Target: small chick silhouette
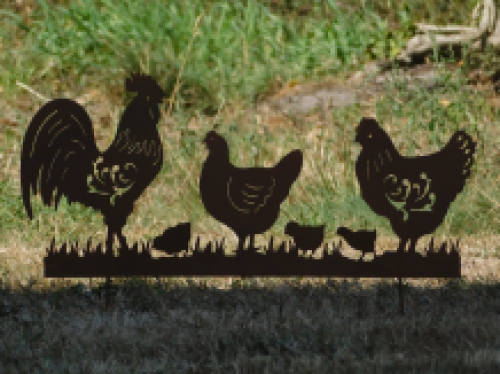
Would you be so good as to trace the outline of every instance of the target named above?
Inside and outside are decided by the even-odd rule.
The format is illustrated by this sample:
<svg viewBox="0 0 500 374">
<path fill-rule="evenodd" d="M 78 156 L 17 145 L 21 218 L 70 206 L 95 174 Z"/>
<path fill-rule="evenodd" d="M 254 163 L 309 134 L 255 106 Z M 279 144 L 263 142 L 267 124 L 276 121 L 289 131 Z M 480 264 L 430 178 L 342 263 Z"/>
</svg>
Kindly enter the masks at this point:
<svg viewBox="0 0 500 374">
<path fill-rule="evenodd" d="M 171 254 L 178 253 L 188 249 L 190 239 L 191 235 L 191 226 L 189 222 L 181 223 L 169 228 L 165 229 L 163 233 L 155 238 L 153 242 L 153 247 L 158 250 Z"/>
<path fill-rule="evenodd" d="M 338 227 L 337 234 L 344 238 L 349 245 L 354 249 L 361 251 L 362 255 L 359 260 L 363 259 L 367 252 L 373 252 L 375 257 L 375 248 L 376 234 L 376 230 L 371 231 L 363 230 L 354 231 L 348 228 L 344 227 Z"/>
<path fill-rule="evenodd" d="M 324 237 L 324 233 L 325 225 L 317 226 L 306 226 L 300 225 L 294 221 L 289 221 L 285 227 L 285 234 L 293 237 L 295 243 L 297 248 L 305 251 L 306 252 L 310 250 L 312 253 L 322 244 Z"/>
</svg>

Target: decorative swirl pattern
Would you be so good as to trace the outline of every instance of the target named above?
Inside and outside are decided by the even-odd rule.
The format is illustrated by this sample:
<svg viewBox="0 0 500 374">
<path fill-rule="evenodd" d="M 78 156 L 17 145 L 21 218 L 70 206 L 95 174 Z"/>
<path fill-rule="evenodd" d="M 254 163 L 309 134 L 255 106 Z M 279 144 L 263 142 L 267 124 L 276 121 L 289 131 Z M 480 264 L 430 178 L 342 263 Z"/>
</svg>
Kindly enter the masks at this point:
<svg viewBox="0 0 500 374">
<path fill-rule="evenodd" d="M 385 196 L 392 206 L 399 211 L 403 211 L 403 217 L 404 221 L 408 220 L 410 212 L 421 212 L 426 211 L 431 212 L 436 200 L 436 196 L 434 193 L 430 193 L 431 182 L 432 182 L 425 172 L 420 174 L 418 183 L 412 183 L 408 178 L 400 179 L 396 174 L 390 174 L 384 178 L 383 183 L 386 191 Z"/>
<path fill-rule="evenodd" d="M 114 206 L 116 197 L 120 196 L 127 192 L 133 185 L 137 177 L 138 171 L 137 167 L 131 163 L 126 163 L 122 165 L 102 166 L 104 160 L 102 156 L 99 156 L 93 164 L 93 173 L 87 177 L 87 182 L 90 192 L 110 196 L 110 203 Z"/>
</svg>

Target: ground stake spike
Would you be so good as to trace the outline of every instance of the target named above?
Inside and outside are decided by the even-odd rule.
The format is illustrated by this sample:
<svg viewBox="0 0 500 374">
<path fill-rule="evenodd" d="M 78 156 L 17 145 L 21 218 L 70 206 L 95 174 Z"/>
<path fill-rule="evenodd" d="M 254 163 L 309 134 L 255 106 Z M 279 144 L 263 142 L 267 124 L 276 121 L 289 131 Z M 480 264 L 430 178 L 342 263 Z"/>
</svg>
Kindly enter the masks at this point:
<svg viewBox="0 0 500 374">
<path fill-rule="evenodd" d="M 400 277 L 398 278 L 399 284 L 399 300 L 401 315 L 404 316 L 404 299 L 402 283 L 402 278 Z"/>
</svg>

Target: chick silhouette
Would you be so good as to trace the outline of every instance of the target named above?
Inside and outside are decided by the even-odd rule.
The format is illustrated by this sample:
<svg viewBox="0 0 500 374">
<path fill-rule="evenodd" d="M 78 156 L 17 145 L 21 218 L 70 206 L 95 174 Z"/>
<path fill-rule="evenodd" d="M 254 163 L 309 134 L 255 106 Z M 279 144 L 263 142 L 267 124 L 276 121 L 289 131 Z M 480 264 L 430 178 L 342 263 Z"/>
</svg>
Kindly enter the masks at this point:
<svg viewBox="0 0 500 374">
<path fill-rule="evenodd" d="M 359 260 L 363 259 L 366 253 L 369 252 L 375 253 L 376 230 L 370 231 L 366 230 L 362 230 L 354 231 L 348 228 L 344 227 L 338 227 L 337 234 L 344 238 L 349 245 L 354 249 L 363 252 Z"/>
<path fill-rule="evenodd" d="M 188 250 L 191 233 L 191 224 L 188 222 L 184 223 L 181 223 L 169 228 L 165 229 L 163 233 L 155 238 L 153 241 L 153 247 L 158 250 L 162 251 L 169 254 L 173 254 Z"/>
<path fill-rule="evenodd" d="M 311 251 L 312 253 L 322 244 L 324 237 L 324 233 L 325 225 L 317 226 L 310 226 L 300 225 L 294 221 L 289 221 L 286 226 L 284 230 L 285 234 L 293 237 L 296 247 L 306 252 Z"/>
</svg>

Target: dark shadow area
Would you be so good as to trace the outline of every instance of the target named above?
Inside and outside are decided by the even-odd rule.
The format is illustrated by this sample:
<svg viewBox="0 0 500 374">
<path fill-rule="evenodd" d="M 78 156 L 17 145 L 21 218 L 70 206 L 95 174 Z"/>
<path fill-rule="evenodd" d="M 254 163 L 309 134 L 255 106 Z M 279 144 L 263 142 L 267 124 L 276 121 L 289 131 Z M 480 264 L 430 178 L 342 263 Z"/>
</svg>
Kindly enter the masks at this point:
<svg viewBox="0 0 500 374">
<path fill-rule="evenodd" d="M 257 279 L 235 280 L 229 289 L 216 289 L 210 281 L 180 280 L 159 281 L 155 286 L 138 279 L 131 279 L 113 287 L 115 295 L 108 311 L 104 310 L 103 287 L 95 287 L 88 291 L 83 284 L 45 291 L 38 291 L 28 287 L 19 292 L 4 286 L 0 289 L 1 321 L 5 343 L 17 338 L 15 331 L 22 331 L 23 344 L 36 350 L 53 364 L 61 363 L 66 357 L 76 369 L 85 367 L 80 362 L 84 356 L 76 357 L 71 348 L 78 345 L 91 356 L 95 354 L 90 344 L 106 349 L 106 355 L 116 355 L 118 362 L 125 365 L 132 356 L 137 362 L 160 362 L 160 356 L 151 346 L 158 345 L 177 354 L 168 360 L 173 366 L 186 365 L 179 373 L 200 372 L 216 365 L 228 368 L 237 361 L 250 367 L 265 368 L 281 373 L 300 370 L 305 361 L 314 367 L 314 372 L 359 372 L 376 369 L 385 372 L 472 372 L 493 373 L 498 364 L 493 353 L 498 350 L 500 299 L 500 284 L 469 283 L 462 280 L 451 280 L 437 288 L 405 286 L 408 307 L 406 317 L 400 317 L 398 311 L 397 282 L 383 281 L 365 287 L 360 281 L 330 280 L 318 285 L 306 284 L 297 279 L 285 281 L 281 284 L 264 284 Z M 23 365 L 33 372 L 41 363 L 28 357 L 19 362 L 18 351 L 6 348 L 0 358 L 3 367 L 18 368 Z M 126 344 L 133 344 L 136 348 L 125 356 L 120 354 Z M 80 326 L 80 334 L 72 335 L 72 326 Z M 144 335 L 144 322 L 148 318 L 151 326 Z M 95 334 L 94 341 L 89 342 L 88 334 Z M 199 371 L 187 369 L 188 364 L 195 366 Z M 123 322 L 134 317 L 134 325 Z M 103 323 L 93 322 L 97 316 Z M 72 343 L 65 348 L 64 341 Z"/>
</svg>

